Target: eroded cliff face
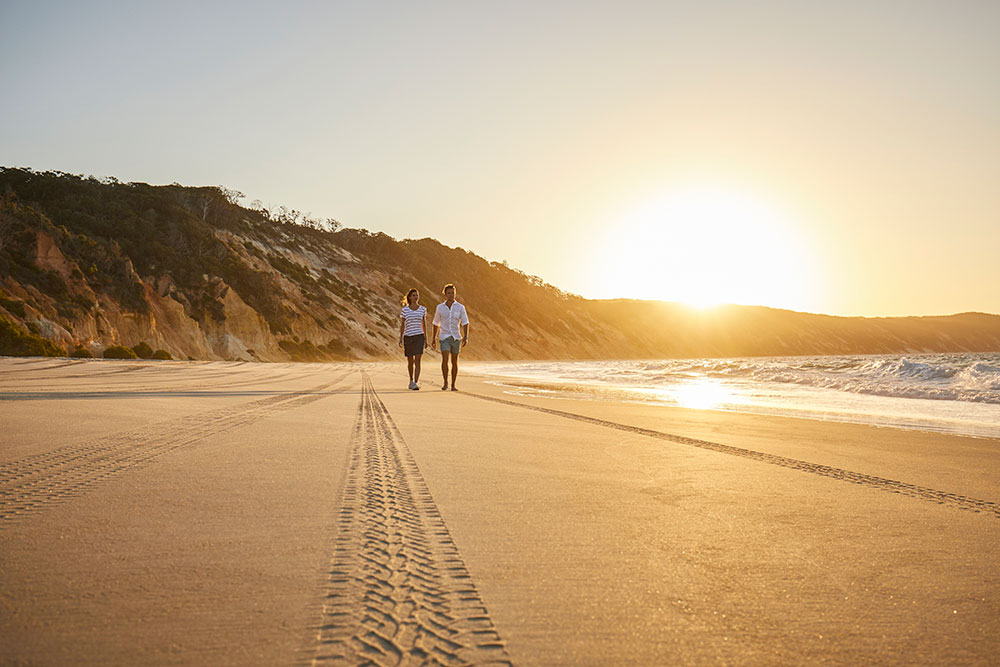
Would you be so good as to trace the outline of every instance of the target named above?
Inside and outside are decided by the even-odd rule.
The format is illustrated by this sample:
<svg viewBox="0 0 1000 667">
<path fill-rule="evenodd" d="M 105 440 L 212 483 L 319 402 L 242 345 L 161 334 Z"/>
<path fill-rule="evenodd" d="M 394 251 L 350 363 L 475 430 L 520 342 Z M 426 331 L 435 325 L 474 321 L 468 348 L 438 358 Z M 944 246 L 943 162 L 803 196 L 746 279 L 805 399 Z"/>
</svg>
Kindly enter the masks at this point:
<svg viewBox="0 0 1000 667">
<path fill-rule="evenodd" d="M 303 296 L 301 287 L 261 259 L 241 252 L 244 260 L 256 270 L 269 274 L 282 307 L 292 314 L 284 330 L 277 330 L 234 289 L 219 276 L 203 274 L 201 288 L 195 292 L 179 287 L 171 274 L 139 276 L 129 261 L 119 279 L 140 287 L 146 306 L 142 313 L 127 309 L 111 295 L 94 291 L 79 265 L 65 256 L 51 234 L 35 230 L 33 260 L 39 269 L 57 275 L 65 287 L 63 300 L 32 285 L 21 285 L 7 277 L 0 282 L 7 295 L 24 302 L 25 316 L 7 315 L 68 349 L 84 346 L 98 357 L 107 346 L 118 345 L 131 346 L 145 340 L 151 347 L 165 349 L 176 358 L 275 361 L 287 361 L 292 355 L 279 344 L 310 342 L 316 347 L 336 341 L 331 358 L 380 358 L 392 354 L 391 307 L 386 300 L 374 296 L 362 304 L 330 293 L 324 303 Z M 379 291 L 363 288 L 374 295 L 391 291 L 384 283 L 386 277 L 363 266 L 361 261 L 339 248 L 332 253 L 334 261 L 313 251 L 305 252 L 282 248 L 272 251 L 286 261 L 310 273 L 326 272 L 344 277 L 346 284 L 367 283 Z M 67 317 L 65 299 L 91 304 Z M 227 240 L 237 248 L 251 240 L 230 233 Z M 194 304 L 202 304 L 200 313 Z"/>
<path fill-rule="evenodd" d="M 0 309 L 9 318 L 70 350 L 84 346 L 97 357 L 110 345 L 132 346 L 143 341 L 180 359 L 283 361 L 291 359 L 379 359 L 397 356 L 398 312 L 402 286 L 417 283 L 407 270 L 360 259 L 345 248 L 329 245 L 279 242 L 267 247 L 257 238 L 227 232 L 220 235 L 235 257 L 260 275 L 270 291 L 268 300 L 242 295 L 220 276 L 202 273 L 195 287 L 181 286 L 169 272 L 139 276 L 130 261 L 122 262 L 114 282 L 135 287 L 142 296 L 143 310 L 130 309 L 106 289 L 93 289 L 92 283 L 109 284 L 107 275 L 81 270 L 80 264 L 64 254 L 50 232 L 35 230 L 31 255 L 37 267 L 61 280 L 55 294 L 3 277 L 0 287 L 23 305 L 23 316 Z M 538 312 L 552 315 L 552 321 L 538 322 L 539 313 L 519 316 L 525 307 L 473 293 L 470 306 L 475 344 L 465 351 L 470 359 L 618 358 L 905 353 L 1000 350 L 1000 317 L 976 313 L 940 318 L 838 318 L 759 308 L 733 307 L 709 315 L 669 304 L 631 301 L 593 302 L 577 298 L 546 301 Z M 432 311 L 439 299 L 432 288 L 421 285 L 425 305 Z M 247 301 L 272 305 L 269 318 Z M 539 291 L 537 298 L 544 302 L 551 294 Z M 446 266 L 435 269 L 446 275 Z"/>
<path fill-rule="evenodd" d="M 138 274 L 130 260 L 121 263 L 114 276 L 82 268 L 59 248 L 72 245 L 69 235 L 35 229 L 31 254 L 38 269 L 58 275 L 62 286 L 56 295 L 6 278 L 0 285 L 6 292 L 26 304 L 25 317 L 11 317 L 70 350 L 83 346 L 98 356 L 111 345 L 132 346 L 143 340 L 155 349 L 166 349 L 174 358 L 281 361 L 292 358 L 377 359 L 398 356 L 398 314 L 403 291 L 418 283 L 430 313 L 441 299 L 437 289 L 388 261 L 382 264 L 362 259 L 336 244 L 297 237 L 294 230 L 278 230 L 270 238 L 224 230 L 216 235 L 233 259 L 255 274 L 268 291 L 266 300 L 259 294 L 241 293 L 220 276 L 204 273 L 194 284 L 183 285 L 171 272 Z M 476 344 L 466 350 L 468 358 L 493 359 L 542 357 L 565 358 L 611 354 L 616 341 L 625 341 L 621 333 L 594 336 L 601 323 L 577 311 L 554 316 L 563 330 L 561 336 L 499 303 L 481 298 L 486 307 L 470 306 Z M 106 287 L 110 283 L 129 286 L 141 295 L 142 308 L 129 308 Z M 431 261 L 430 271 L 461 284 L 461 270 Z M 252 306 L 251 302 L 269 308 L 267 315 Z M 551 311 L 551 305 L 542 305 L 540 310 Z M 465 293 L 458 300 L 468 303 Z"/>
</svg>

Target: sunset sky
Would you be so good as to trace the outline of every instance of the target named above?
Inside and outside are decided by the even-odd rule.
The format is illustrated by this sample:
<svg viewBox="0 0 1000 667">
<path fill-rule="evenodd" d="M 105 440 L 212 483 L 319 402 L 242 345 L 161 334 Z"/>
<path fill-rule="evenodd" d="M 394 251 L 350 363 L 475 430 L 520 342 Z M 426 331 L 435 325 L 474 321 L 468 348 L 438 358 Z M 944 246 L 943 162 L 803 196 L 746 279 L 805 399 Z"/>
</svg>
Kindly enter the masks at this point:
<svg viewBox="0 0 1000 667">
<path fill-rule="evenodd" d="M 401 238 L 430 237 L 509 264 L 581 296 L 747 303 L 842 315 L 918 315 L 1000 310 L 1000 1 L 953 1 L 536 2 L 31 2 L 6 0 L 0 4 L 0 75 L 0 164 L 157 183 L 228 186 L 270 206 L 282 205 Z"/>
</svg>

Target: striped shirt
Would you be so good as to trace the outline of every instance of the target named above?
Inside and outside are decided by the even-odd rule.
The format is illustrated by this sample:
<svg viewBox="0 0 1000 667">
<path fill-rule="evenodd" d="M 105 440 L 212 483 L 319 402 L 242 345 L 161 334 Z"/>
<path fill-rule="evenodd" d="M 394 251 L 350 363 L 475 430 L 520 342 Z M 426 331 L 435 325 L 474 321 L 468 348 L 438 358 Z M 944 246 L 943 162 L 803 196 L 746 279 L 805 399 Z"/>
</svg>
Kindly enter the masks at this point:
<svg viewBox="0 0 1000 667">
<path fill-rule="evenodd" d="M 405 320 L 404 336 L 420 335 L 424 333 L 423 326 L 423 322 L 426 312 L 426 308 L 422 305 L 413 311 L 408 305 L 402 308 L 400 316 Z"/>
</svg>

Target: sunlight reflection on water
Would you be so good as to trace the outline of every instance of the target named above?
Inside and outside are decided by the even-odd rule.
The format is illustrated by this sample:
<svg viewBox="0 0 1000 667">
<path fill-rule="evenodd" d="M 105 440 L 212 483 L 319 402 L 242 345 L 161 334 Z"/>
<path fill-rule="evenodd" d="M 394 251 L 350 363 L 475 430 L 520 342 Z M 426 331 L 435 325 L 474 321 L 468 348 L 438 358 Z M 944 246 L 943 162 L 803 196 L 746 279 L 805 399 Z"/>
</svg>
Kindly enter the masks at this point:
<svg viewBox="0 0 1000 667">
<path fill-rule="evenodd" d="M 681 407 L 696 409 L 713 409 L 745 403 L 745 398 L 735 391 L 733 387 L 717 380 L 705 377 L 696 377 L 686 382 L 669 387 L 644 389 L 642 392 L 671 404 L 675 404 Z"/>
<path fill-rule="evenodd" d="M 773 358 L 548 362 L 483 362 L 465 370 L 504 379 L 502 385 L 524 394 L 657 404 L 704 410 L 720 410 L 848 422 L 1000 439 L 1000 353 L 967 354 L 913 356 L 893 355 Z"/>
</svg>

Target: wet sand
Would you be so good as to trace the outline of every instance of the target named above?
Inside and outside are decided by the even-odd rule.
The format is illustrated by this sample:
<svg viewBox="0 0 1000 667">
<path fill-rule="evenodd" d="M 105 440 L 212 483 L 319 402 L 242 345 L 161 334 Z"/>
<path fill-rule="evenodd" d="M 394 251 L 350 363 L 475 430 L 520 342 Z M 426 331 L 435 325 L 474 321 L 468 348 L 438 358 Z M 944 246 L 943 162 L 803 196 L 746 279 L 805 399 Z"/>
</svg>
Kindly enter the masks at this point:
<svg viewBox="0 0 1000 667">
<path fill-rule="evenodd" d="M 0 359 L 0 664 L 361 664 L 611 664 L 990 664 L 1000 652 L 1000 441 L 786 418 L 512 395 L 471 375 L 460 377 L 460 392 L 441 392 L 434 357 L 428 357 L 421 392 L 407 391 L 404 364 L 268 364 Z"/>
</svg>

